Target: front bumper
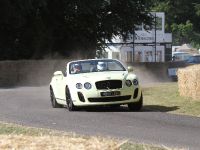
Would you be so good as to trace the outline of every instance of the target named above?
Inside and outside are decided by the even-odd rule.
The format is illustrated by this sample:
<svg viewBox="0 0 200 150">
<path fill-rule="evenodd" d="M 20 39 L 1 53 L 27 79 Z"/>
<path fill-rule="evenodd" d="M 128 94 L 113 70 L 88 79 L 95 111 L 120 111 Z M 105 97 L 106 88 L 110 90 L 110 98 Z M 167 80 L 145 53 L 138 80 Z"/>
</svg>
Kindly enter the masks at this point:
<svg viewBox="0 0 200 150">
<path fill-rule="evenodd" d="M 126 104 L 139 101 L 142 91 L 140 87 L 140 86 L 135 87 L 131 86 L 133 87 L 129 87 L 118 89 L 99 90 L 93 89 L 88 90 L 84 89 L 80 90 L 76 90 L 76 92 L 73 92 L 72 97 L 73 102 L 75 106 L 88 106 L 103 105 L 122 104 Z M 117 92 L 115 91 L 120 92 L 120 95 L 110 96 L 102 96 L 101 92 L 113 92 L 111 93 Z"/>
</svg>

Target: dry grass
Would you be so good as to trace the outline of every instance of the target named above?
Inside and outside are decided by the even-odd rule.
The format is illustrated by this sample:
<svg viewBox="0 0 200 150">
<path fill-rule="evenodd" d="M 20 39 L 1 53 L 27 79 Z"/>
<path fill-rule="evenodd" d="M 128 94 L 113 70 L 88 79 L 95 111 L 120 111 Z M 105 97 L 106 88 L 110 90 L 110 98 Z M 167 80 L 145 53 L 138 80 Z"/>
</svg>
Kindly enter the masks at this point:
<svg viewBox="0 0 200 150">
<path fill-rule="evenodd" d="M 121 142 L 117 141 L 119 140 L 115 140 L 99 137 L 86 138 L 78 137 L 80 138 L 75 137 L 61 136 L 47 136 L 49 135 L 41 136 L 37 136 L 17 135 L 0 135 L 0 149 L 3 150 L 186 150 L 184 149 L 174 148 L 170 148 L 163 146 L 162 147 L 145 145 L 146 144 L 137 144 L 127 143 L 127 141 Z"/>
<path fill-rule="evenodd" d="M 34 128 L 30 127 L 26 127 L 19 125 L 11 124 L 0 122 L 0 150 L 53 150 L 87 150 L 94 149 L 98 150 L 103 149 L 107 150 L 111 149 L 112 150 L 119 149 L 120 145 L 124 143 L 123 142 L 115 139 L 109 138 L 83 136 L 77 135 L 73 133 L 69 133 L 58 131 L 48 129 Z"/>
<path fill-rule="evenodd" d="M 200 65 L 194 65 L 182 69 L 178 69 L 177 76 L 178 74 L 178 86 L 180 95 L 186 97 L 190 97 L 197 100 L 198 99 L 200 99 Z"/>
<path fill-rule="evenodd" d="M 87 150 L 93 149 L 98 150 L 102 149 L 107 150 L 117 150 L 124 142 L 125 141 L 120 141 L 116 139 L 99 137 L 95 136 L 96 137 L 88 136 L 83 136 L 77 135 L 73 133 L 69 133 L 58 131 L 46 129 L 27 127 L 26 127 L 19 125 L 11 124 L 0 122 L 0 150 L 53 150 Z"/>
<path fill-rule="evenodd" d="M 72 133 L 69 133 L 52 130 L 28 127 L 12 124 L 4 123 L 0 122 L 0 150 L 184 150 L 176 148 L 172 149 L 164 146 L 156 146 L 143 144 L 137 143 L 139 144 L 129 142 L 126 140 L 121 140 L 113 138 L 107 137 L 87 136 L 83 136 Z"/>
<path fill-rule="evenodd" d="M 121 144 L 118 144 L 118 142 L 113 140 L 110 140 L 103 138 L 94 137 L 89 139 L 87 138 L 62 136 L 47 136 L 49 135 L 42 136 L 12 135 L 0 135 L 0 149 L 7 150 L 45 150 L 73 150 L 93 150 L 91 149 L 99 150 L 118 150 Z"/>
</svg>

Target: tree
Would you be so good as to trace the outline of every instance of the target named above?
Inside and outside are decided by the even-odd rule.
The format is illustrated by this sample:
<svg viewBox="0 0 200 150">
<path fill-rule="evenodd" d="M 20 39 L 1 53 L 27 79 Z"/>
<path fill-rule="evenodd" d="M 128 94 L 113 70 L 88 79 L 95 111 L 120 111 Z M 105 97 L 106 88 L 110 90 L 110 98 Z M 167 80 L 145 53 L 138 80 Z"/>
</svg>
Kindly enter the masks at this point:
<svg viewBox="0 0 200 150">
<path fill-rule="evenodd" d="M 187 21 L 186 24 L 180 23 L 182 24 L 179 24 L 173 23 L 171 26 L 172 31 L 174 35 L 174 37 L 173 35 L 174 39 L 173 43 L 176 45 L 178 45 L 180 43 L 190 43 L 192 41 L 193 33 L 193 24 L 189 21 Z"/>
<path fill-rule="evenodd" d="M 77 0 L 4 0 L 0 0 L 0 17 L 1 15 L 0 24 L 0 50 L 1 54 L 0 59 L 18 59 L 43 58 L 49 54 L 54 55 L 57 53 L 64 57 L 68 57 L 74 53 L 79 53 L 82 57 L 93 58 L 97 49 L 102 50 L 105 45 L 106 47 L 106 40 L 110 41 L 115 36 L 120 36 L 126 39 L 133 30 L 136 25 L 140 25 L 142 23 L 151 25 L 151 18 L 149 14 L 151 3 L 147 0 L 140 0 L 136 1 L 132 0 L 83 0 L 85 1 Z"/>
<path fill-rule="evenodd" d="M 173 44 L 178 45 L 185 43 L 192 43 L 194 46 L 198 44 L 200 40 L 200 21 L 199 23 L 200 15 L 200 7 L 199 0 L 189 0 L 191 1 L 185 0 L 175 0 L 177 1 L 171 0 L 153 0 L 154 6 L 153 8 L 152 6 L 152 10 L 157 11 L 161 11 L 165 12 L 166 16 L 166 31 L 168 32 L 172 32 L 173 36 Z"/>
</svg>

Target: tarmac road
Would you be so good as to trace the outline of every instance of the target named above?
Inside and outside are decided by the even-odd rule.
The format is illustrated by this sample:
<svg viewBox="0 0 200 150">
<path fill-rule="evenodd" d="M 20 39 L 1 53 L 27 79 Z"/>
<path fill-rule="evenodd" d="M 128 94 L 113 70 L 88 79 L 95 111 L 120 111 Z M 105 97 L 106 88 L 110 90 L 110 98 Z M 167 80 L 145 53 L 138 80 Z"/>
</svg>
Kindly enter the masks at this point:
<svg viewBox="0 0 200 150">
<path fill-rule="evenodd" d="M 145 105 L 141 112 L 129 112 L 125 106 L 117 109 L 101 108 L 89 110 L 83 110 L 76 112 L 69 112 L 64 108 L 52 109 L 50 103 L 48 86 L 45 87 L 22 87 L 14 88 L 0 89 L 0 121 L 15 123 L 30 126 L 55 129 L 70 132 L 74 132 L 78 134 L 95 135 L 100 135 L 132 140 L 138 142 L 163 145 L 171 147 L 175 147 L 198 150 L 200 149 L 200 118 L 184 116 L 174 115 L 161 112 L 156 112 L 146 109 L 149 107 Z"/>
</svg>

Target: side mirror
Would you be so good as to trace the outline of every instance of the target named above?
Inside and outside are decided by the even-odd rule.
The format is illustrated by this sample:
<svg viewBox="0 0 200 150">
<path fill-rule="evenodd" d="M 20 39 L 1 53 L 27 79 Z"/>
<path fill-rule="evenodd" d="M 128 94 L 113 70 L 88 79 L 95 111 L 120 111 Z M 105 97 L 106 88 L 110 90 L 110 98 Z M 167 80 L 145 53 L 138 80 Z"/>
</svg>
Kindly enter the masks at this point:
<svg viewBox="0 0 200 150">
<path fill-rule="evenodd" d="M 56 71 L 55 73 L 54 71 L 54 76 L 63 76 L 63 75 L 62 71 Z"/>
<path fill-rule="evenodd" d="M 134 70 L 132 66 L 128 66 L 128 72 L 133 72 L 133 70 Z"/>
</svg>

